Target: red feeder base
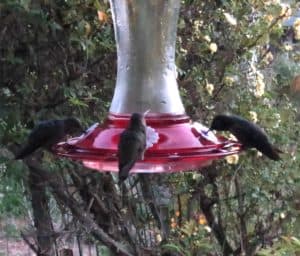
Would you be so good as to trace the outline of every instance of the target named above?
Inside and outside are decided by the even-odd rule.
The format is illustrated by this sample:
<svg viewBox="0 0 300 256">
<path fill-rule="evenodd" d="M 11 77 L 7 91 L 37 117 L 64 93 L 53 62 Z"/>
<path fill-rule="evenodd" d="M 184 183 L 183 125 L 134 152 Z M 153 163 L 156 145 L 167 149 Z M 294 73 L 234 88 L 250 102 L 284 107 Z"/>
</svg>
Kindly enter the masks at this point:
<svg viewBox="0 0 300 256">
<path fill-rule="evenodd" d="M 228 140 L 222 137 L 216 138 L 211 131 L 207 136 L 206 132 L 208 128 L 203 126 L 199 123 L 192 123 L 188 116 L 182 115 L 148 114 L 146 117 L 147 126 L 153 127 L 159 135 L 158 142 L 146 150 L 144 160 L 137 162 L 131 172 L 151 173 L 172 172 L 194 170 L 211 164 L 212 161 L 228 155 L 235 154 L 240 151 L 240 144 L 236 142 Z M 100 171 L 107 171 L 118 172 L 117 146 L 119 141 L 120 134 L 127 126 L 130 115 L 120 115 L 110 114 L 102 125 L 96 124 L 91 127 L 87 133 L 77 138 L 72 138 L 66 142 L 58 143 L 54 149 L 56 154 L 78 160 L 82 161 L 86 167 Z"/>
</svg>

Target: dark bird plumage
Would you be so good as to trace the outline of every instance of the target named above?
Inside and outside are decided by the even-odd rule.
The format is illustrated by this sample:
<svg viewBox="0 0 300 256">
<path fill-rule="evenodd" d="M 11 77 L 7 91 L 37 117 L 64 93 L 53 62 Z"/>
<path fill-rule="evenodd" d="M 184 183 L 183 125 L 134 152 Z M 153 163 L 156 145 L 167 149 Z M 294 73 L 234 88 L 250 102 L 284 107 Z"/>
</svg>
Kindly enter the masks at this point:
<svg viewBox="0 0 300 256">
<path fill-rule="evenodd" d="M 29 135 L 26 145 L 16 154 L 15 159 L 22 159 L 31 154 L 38 149 L 42 147 L 51 151 L 51 147 L 63 139 L 66 135 L 70 135 L 78 132 L 83 131 L 82 127 L 77 119 L 73 118 L 67 118 L 60 120 L 50 120 L 41 122 L 33 129 Z"/>
<path fill-rule="evenodd" d="M 214 117 L 211 125 L 210 130 L 224 131 L 228 131 L 234 135 L 239 141 L 243 146 L 245 148 L 255 148 L 262 153 L 268 157 L 273 160 L 280 160 L 279 153 L 283 153 L 271 144 L 266 134 L 260 127 L 253 123 L 241 117 L 233 115 L 218 115 Z"/>
<path fill-rule="evenodd" d="M 144 159 L 144 153 L 146 149 L 146 129 L 145 120 L 143 115 L 138 113 L 133 113 L 130 120 L 128 127 L 122 132 L 120 136 L 120 140 L 118 146 L 118 153 L 119 175 L 119 185 L 127 178 L 130 171 L 133 167 L 136 161 Z"/>
</svg>

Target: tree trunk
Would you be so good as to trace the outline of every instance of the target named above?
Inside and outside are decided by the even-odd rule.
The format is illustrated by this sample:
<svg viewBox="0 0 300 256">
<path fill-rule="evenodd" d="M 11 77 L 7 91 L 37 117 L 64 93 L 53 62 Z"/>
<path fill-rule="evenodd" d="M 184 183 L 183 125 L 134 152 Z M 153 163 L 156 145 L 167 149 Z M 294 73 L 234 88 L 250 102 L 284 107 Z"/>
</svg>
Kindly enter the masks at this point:
<svg viewBox="0 0 300 256">
<path fill-rule="evenodd" d="M 48 202 L 49 204 L 49 199 L 47 195 L 45 190 L 45 186 L 44 182 L 40 176 L 31 169 L 29 169 L 29 188 L 31 196 L 31 201 L 33 213 L 34 224 L 36 229 L 38 253 L 36 254 L 39 256 L 51 256 L 55 255 L 54 244 L 55 240 L 53 235 L 54 234 L 50 212 Z"/>
</svg>

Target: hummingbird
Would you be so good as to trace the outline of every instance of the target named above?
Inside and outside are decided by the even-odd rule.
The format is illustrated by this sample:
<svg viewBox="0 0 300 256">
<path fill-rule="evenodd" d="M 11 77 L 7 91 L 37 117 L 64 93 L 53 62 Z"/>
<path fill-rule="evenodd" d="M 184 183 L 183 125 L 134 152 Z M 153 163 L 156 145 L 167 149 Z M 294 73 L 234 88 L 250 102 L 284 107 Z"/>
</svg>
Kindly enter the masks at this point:
<svg viewBox="0 0 300 256">
<path fill-rule="evenodd" d="M 84 131 L 80 123 L 77 119 L 71 117 L 66 119 L 56 120 L 50 120 L 39 122 L 35 128 L 31 132 L 28 137 L 27 142 L 23 148 L 16 154 L 15 159 L 22 159 L 33 153 L 35 151 L 40 148 L 44 148 L 51 151 L 52 146 L 62 140 L 66 135 L 70 135 L 75 133 Z"/>
<path fill-rule="evenodd" d="M 130 171 L 133 167 L 136 161 L 144 159 L 144 153 L 146 149 L 146 124 L 145 119 L 143 114 L 137 113 L 133 113 L 131 116 L 128 127 L 122 132 L 120 136 L 120 140 L 118 146 L 118 154 L 119 176 L 119 185 L 127 178 Z"/>
<path fill-rule="evenodd" d="M 266 133 L 260 127 L 253 123 L 239 116 L 233 115 L 226 115 L 222 114 L 214 117 L 209 130 L 228 131 L 234 135 L 242 144 L 244 148 L 255 148 L 263 154 L 271 159 L 276 161 L 280 159 L 279 153 L 284 153 L 271 144 Z"/>
</svg>

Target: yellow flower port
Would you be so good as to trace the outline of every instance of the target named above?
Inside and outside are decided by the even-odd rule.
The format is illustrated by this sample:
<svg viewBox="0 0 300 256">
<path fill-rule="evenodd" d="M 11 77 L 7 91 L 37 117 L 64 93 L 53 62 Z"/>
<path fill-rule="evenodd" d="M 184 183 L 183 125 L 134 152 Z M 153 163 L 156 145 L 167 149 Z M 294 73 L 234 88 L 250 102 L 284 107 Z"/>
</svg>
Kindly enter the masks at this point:
<svg viewBox="0 0 300 256">
<path fill-rule="evenodd" d="M 239 156 L 237 154 L 233 154 L 235 155 L 231 155 L 226 157 L 225 158 L 228 164 L 236 165 L 237 164 L 239 160 Z"/>
</svg>

